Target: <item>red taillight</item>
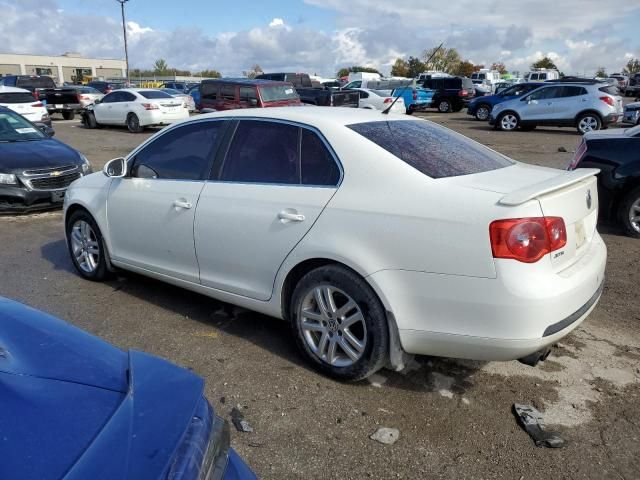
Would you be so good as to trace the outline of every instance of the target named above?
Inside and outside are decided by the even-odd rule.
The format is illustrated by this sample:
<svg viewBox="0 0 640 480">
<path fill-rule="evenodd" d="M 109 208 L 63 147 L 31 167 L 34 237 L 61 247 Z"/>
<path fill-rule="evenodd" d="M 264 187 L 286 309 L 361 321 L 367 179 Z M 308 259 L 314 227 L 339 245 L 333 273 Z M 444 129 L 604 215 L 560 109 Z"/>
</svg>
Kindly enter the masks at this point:
<svg viewBox="0 0 640 480">
<path fill-rule="evenodd" d="M 466 89 L 462 89 L 458 92 L 458 96 L 462 97 L 467 96 L 468 96 L 468 91 Z"/>
<path fill-rule="evenodd" d="M 604 97 L 600 97 L 600 101 L 601 100 L 611 106 L 614 106 L 615 104 L 614 100 L 612 97 L 606 96 L 602 96 Z"/>
<path fill-rule="evenodd" d="M 413 97 L 412 97 L 415 102 L 418 98 L 418 94 L 417 91 L 414 90 L 413 93 Z"/>
<path fill-rule="evenodd" d="M 385 104 L 392 103 L 394 100 L 394 98 L 388 97 L 390 98 L 385 98 L 383 102 Z"/>
<path fill-rule="evenodd" d="M 577 147 L 572 160 L 570 164 L 568 165 L 567 170 L 574 170 L 580 162 L 585 155 L 587 151 L 587 145 L 584 138 L 578 147 Z"/>
<path fill-rule="evenodd" d="M 30 107 L 44 107 L 44 104 L 40 103 L 42 102 L 38 102 L 30 105 L 32 106 Z"/>
<path fill-rule="evenodd" d="M 112 89 L 110 87 L 106 87 L 108 88 L 105 88 L 105 92 L 104 93 L 105 95 L 112 92 Z"/>
<path fill-rule="evenodd" d="M 36 100 L 39 100 L 39 92 L 36 90 L 34 90 L 33 94 Z"/>
<path fill-rule="evenodd" d="M 146 110 L 154 110 L 159 109 L 158 105 L 151 103 L 143 103 L 141 104 L 145 109 Z"/>
<path fill-rule="evenodd" d="M 566 245 L 567 235 L 564 220 L 560 217 L 537 217 L 531 218 L 506 219 L 494 221 L 490 225 L 490 236 L 493 258 L 513 259 L 526 263 L 535 263 L 547 254 L 562 248 Z"/>
</svg>

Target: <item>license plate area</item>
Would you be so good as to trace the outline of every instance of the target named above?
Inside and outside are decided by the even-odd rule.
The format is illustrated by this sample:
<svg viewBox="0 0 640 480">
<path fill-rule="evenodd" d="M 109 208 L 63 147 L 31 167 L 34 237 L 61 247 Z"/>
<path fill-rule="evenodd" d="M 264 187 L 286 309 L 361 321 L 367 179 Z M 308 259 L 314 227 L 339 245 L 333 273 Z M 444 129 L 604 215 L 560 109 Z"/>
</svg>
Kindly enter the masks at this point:
<svg viewBox="0 0 640 480">
<path fill-rule="evenodd" d="M 58 203 L 63 202 L 66 191 L 57 191 L 51 193 L 51 202 L 54 203 Z"/>
<path fill-rule="evenodd" d="M 584 221 L 580 220 L 574 224 L 575 231 L 576 245 L 576 250 L 580 249 L 586 242 L 587 237 L 586 232 Z"/>
</svg>

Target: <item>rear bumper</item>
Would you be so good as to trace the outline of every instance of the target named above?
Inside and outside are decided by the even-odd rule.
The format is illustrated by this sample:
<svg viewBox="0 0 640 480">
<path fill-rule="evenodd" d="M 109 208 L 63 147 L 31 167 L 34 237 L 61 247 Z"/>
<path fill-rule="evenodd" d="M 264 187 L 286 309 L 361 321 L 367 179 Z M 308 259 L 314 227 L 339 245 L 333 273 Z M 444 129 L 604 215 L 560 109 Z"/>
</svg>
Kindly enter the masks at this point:
<svg viewBox="0 0 640 480">
<path fill-rule="evenodd" d="M 389 270 L 378 272 L 368 277 L 396 320 L 403 349 L 409 353 L 481 360 L 511 360 L 523 357 L 554 343 L 578 326 L 596 305 L 601 293 L 606 261 L 606 246 L 596 232 L 588 250 L 574 265 L 554 274 L 549 258 L 547 267 L 537 268 L 509 260 L 496 261 L 497 278 L 479 278 L 406 271 Z"/>
<path fill-rule="evenodd" d="M 167 125 L 189 118 L 189 111 L 185 108 L 181 108 L 174 113 L 164 113 L 156 111 L 148 111 L 143 115 L 139 114 L 140 125 L 148 126 L 161 125 Z"/>
<path fill-rule="evenodd" d="M 619 122 L 623 116 L 623 115 L 624 114 L 615 112 L 609 114 L 604 117 L 603 118 L 603 124 L 606 125 Z"/>
<path fill-rule="evenodd" d="M 73 104 L 51 104 L 47 103 L 46 108 L 49 113 L 63 112 L 70 111 L 79 111 L 83 109 L 83 105 L 79 103 Z"/>
</svg>

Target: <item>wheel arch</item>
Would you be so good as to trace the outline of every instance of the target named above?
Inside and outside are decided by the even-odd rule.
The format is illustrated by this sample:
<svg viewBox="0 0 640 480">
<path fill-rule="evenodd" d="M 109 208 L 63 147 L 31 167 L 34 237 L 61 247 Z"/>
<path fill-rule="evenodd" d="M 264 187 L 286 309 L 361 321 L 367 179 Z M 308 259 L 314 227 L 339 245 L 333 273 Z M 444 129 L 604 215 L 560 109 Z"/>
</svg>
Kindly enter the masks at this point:
<svg viewBox="0 0 640 480">
<path fill-rule="evenodd" d="M 584 110 L 579 112 L 574 118 L 575 125 L 577 126 L 578 120 L 579 122 L 580 117 L 586 114 L 595 114 L 599 119 L 602 125 L 603 121 L 603 118 L 601 114 L 601 113 L 594 109 L 586 109 Z"/>
<path fill-rule="evenodd" d="M 104 233 L 108 231 L 105 224 L 104 226 L 102 219 L 97 217 L 93 214 L 88 206 L 81 202 L 76 201 L 65 208 L 64 213 L 63 220 L 65 239 L 68 243 L 67 232 L 67 227 L 69 220 L 73 214 L 79 211 L 84 211 L 93 218 L 100 230 L 104 244 L 105 254 L 105 258 L 108 270 L 113 272 L 116 269 L 112 266 L 110 251 L 111 249 L 110 238 Z"/>
</svg>

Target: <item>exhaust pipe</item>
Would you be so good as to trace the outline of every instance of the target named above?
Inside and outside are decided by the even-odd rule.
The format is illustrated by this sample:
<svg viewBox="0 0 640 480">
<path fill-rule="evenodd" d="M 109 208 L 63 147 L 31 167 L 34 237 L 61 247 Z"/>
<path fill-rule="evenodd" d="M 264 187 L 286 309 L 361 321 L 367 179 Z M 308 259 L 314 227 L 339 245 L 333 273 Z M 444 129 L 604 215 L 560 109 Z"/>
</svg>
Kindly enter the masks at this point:
<svg viewBox="0 0 640 480">
<path fill-rule="evenodd" d="M 547 359 L 551 352 L 551 348 L 546 348 L 541 350 L 540 350 L 519 359 L 518 361 L 526 365 L 530 366 L 535 367 L 538 363 Z"/>
</svg>

